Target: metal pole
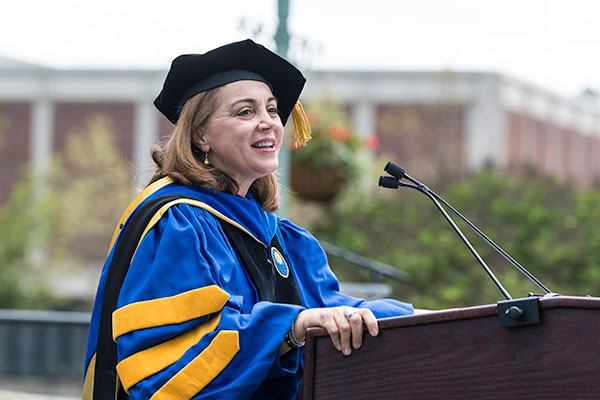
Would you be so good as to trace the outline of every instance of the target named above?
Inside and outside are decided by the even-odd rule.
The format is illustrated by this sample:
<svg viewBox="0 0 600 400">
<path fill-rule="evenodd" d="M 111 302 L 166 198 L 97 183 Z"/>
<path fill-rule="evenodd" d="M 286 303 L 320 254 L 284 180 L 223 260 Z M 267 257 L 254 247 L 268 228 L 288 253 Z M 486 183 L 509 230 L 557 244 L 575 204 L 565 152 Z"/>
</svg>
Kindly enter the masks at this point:
<svg viewBox="0 0 600 400">
<path fill-rule="evenodd" d="M 279 22 L 277 30 L 275 36 L 276 46 L 276 50 L 277 54 L 286 59 L 289 47 L 289 33 L 287 25 L 287 21 L 289 13 L 289 0 L 278 0 L 278 14 Z"/>
<path fill-rule="evenodd" d="M 287 190 L 290 185 L 290 180 L 291 158 L 289 147 L 287 144 L 290 139 L 286 136 L 284 143 L 279 154 L 279 171 L 281 172 L 278 177 L 280 186 L 283 188 L 282 193 L 282 203 L 279 213 L 284 217 L 287 213 L 287 206 L 289 195 Z M 276 53 L 282 57 L 287 58 L 289 46 L 289 33 L 287 25 L 287 21 L 289 13 L 289 0 L 278 0 L 278 15 L 279 21 L 276 33 L 275 32 Z"/>
</svg>

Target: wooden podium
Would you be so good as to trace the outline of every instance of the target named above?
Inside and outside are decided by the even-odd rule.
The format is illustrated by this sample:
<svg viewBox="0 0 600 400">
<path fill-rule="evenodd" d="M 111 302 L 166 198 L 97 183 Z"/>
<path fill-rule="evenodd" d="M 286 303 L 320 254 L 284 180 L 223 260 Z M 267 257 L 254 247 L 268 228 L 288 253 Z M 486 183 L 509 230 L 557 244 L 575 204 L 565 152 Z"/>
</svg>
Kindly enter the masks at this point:
<svg viewBox="0 0 600 400">
<path fill-rule="evenodd" d="M 374 338 L 365 333 L 363 346 L 347 357 L 334 348 L 325 330 L 321 328 L 310 329 L 307 334 L 304 374 L 302 389 L 304 400 L 321 399 L 349 400 L 358 399 L 600 399 L 600 298 L 568 297 L 562 296 L 538 299 L 540 323 L 506 328 L 500 327 L 497 304 L 442 311 L 421 315 L 380 319 L 380 334 Z"/>
</svg>

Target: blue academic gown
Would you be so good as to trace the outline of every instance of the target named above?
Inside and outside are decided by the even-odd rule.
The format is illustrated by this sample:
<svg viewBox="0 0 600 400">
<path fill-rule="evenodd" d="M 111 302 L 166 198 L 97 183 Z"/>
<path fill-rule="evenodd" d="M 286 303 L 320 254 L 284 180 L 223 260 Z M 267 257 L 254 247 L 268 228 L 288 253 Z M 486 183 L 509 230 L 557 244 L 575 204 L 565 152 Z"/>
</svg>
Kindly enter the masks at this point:
<svg viewBox="0 0 600 400">
<path fill-rule="evenodd" d="M 298 313 L 306 308 L 348 306 L 371 309 L 377 318 L 413 314 L 412 305 L 394 300 L 367 301 L 340 294 L 338 283 L 317 240 L 308 232 L 285 219 L 264 211 L 254 199 L 171 183 L 149 194 L 142 201 L 163 195 L 176 193 L 194 198 L 165 207 L 140 241 L 119 295 L 117 309 L 113 315 L 113 336 L 117 343 L 119 377 L 130 397 L 136 399 L 164 398 L 199 399 L 292 399 L 296 395 L 302 375 L 303 349 L 295 349 L 279 357 L 279 348 Z M 219 219 L 235 225 L 267 247 L 276 234 L 286 256 L 300 294 L 302 305 L 272 303 L 259 300 L 256 289 L 224 232 Z M 108 265 L 112 256 L 113 247 L 102 272 L 91 321 L 85 364 L 86 372 L 95 361 L 100 310 Z"/>
</svg>

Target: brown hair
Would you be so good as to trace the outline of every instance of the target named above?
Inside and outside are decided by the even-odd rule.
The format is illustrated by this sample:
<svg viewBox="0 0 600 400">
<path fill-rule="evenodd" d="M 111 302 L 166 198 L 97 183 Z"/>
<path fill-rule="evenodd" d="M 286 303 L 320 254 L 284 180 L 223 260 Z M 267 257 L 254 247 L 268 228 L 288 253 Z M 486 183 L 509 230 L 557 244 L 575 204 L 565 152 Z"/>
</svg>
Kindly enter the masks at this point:
<svg viewBox="0 0 600 400">
<path fill-rule="evenodd" d="M 194 185 L 236 195 L 239 189 L 236 181 L 224 172 L 212 166 L 206 166 L 203 162 L 205 154 L 195 145 L 193 140 L 200 126 L 204 126 L 217 108 L 220 88 L 216 88 L 198 94 L 187 100 L 182 108 L 177 124 L 171 137 L 164 146 L 155 146 L 151 152 L 152 158 L 156 164 L 151 183 L 163 177 L 168 176 L 175 182 L 185 185 Z M 254 181 L 248 190 L 259 203 L 264 211 L 274 212 L 279 209 L 280 202 L 279 187 L 275 175 L 272 173 Z"/>
</svg>

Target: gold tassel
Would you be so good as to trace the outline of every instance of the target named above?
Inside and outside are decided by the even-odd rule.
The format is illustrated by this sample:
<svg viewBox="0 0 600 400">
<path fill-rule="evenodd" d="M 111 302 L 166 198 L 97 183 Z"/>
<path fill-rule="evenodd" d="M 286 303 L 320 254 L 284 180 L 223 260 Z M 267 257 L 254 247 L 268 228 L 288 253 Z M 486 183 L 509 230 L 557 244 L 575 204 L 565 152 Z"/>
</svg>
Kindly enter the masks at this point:
<svg viewBox="0 0 600 400">
<path fill-rule="evenodd" d="M 312 138 L 310 125 L 306 114 L 300 101 L 297 101 L 292 111 L 292 117 L 294 125 L 294 147 L 299 148 L 305 146 L 310 139 Z"/>
</svg>

